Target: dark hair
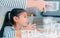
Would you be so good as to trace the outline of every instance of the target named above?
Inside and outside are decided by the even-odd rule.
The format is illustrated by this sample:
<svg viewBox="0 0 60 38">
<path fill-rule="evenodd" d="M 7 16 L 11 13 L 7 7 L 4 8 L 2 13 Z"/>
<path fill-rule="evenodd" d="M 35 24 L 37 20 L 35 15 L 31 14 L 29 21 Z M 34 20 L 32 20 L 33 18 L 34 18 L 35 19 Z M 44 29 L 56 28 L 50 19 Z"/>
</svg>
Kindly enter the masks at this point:
<svg viewBox="0 0 60 38">
<path fill-rule="evenodd" d="M 13 17 L 15 16 L 19 16 L 20 13 L 25 12 L 27 12 L 23 9 L 19 8 L 15 8 L 13 9 L 10 11 L 9 11 L 5 14 L 5 18 L 3 24 L 0 32 L 1 36 L 2 37 L 3 37 L 4 27 L 9 26 L 11 26 L 16 23 L 14 22 Z"/>
</svg>

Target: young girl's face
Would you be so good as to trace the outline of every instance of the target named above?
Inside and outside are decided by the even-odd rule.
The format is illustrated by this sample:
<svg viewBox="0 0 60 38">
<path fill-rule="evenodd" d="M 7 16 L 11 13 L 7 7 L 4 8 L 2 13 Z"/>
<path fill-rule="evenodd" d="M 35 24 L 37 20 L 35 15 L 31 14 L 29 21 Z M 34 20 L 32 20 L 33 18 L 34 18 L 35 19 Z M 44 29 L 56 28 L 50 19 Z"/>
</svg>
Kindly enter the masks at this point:
<svg viewBox="0 0 60 38">
<path fill-rule="evenodd" d="M 22 25 L 28 23 L 28 19 L 27 14 L 26 12 L 23 12 L 19 14 L 19 17 L 16 17 L 15 20 L 16 23 Z"/>
</svg>

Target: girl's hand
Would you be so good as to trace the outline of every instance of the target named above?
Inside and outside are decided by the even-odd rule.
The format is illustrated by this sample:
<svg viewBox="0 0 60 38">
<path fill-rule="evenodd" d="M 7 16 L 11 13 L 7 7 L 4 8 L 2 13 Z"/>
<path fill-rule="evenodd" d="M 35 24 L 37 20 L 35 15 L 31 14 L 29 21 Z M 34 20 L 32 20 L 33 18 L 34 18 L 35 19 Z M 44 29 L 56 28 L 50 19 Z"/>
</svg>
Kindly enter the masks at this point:
<svg viewBox="0 0 60 38">
<path fill-rule="evenodd" d="M 46 13 L 46 6 L 52 6 L 52 4 L 48 4 L 43 0 L 27 0 L 26 8 L 27 6 L 27 8 L 31 7 L 35 7 L 41 11 L 45 11 Z"/>
<path fill-rule="evenodd" d="M 23 29 L 24 30 L 35 30 L 34 26 L 37 24 L 29 24 L 28 26 Z"/>
</svg>

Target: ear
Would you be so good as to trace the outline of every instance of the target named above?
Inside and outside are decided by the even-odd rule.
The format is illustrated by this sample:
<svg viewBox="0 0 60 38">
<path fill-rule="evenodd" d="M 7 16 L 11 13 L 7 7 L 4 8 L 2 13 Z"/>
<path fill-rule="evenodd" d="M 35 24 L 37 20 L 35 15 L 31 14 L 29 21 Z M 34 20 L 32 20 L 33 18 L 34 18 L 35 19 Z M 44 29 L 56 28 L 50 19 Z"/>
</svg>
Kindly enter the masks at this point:
<svg viewBox="0 0 60 38">
<path fill-rule="evenodd" d="M 14 16 L 13 19 L 15 22 L 18 22 L 18 17 Z"/>
</svg>

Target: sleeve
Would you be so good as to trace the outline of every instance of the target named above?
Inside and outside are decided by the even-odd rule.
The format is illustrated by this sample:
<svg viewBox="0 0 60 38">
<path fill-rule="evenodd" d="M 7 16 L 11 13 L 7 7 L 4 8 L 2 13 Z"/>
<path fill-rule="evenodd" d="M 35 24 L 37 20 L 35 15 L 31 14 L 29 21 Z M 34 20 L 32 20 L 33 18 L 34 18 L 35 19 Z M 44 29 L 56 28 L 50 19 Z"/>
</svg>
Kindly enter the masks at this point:
<svg viewBox="0 0 60 38">
<path fill-rule="evenodd" d="M 26 8 L 26 4 L 27 0 L 0 0 L 0 5 L 4 7 L 8 7 L 15 8 Z"/>
<path fill-rule="evenodd" d="M 11 30 L 7 27 L 4 28 L 3 38 L 12 38 L 11 35 L 11 31 L 10 33 Z"/>
</svg>

